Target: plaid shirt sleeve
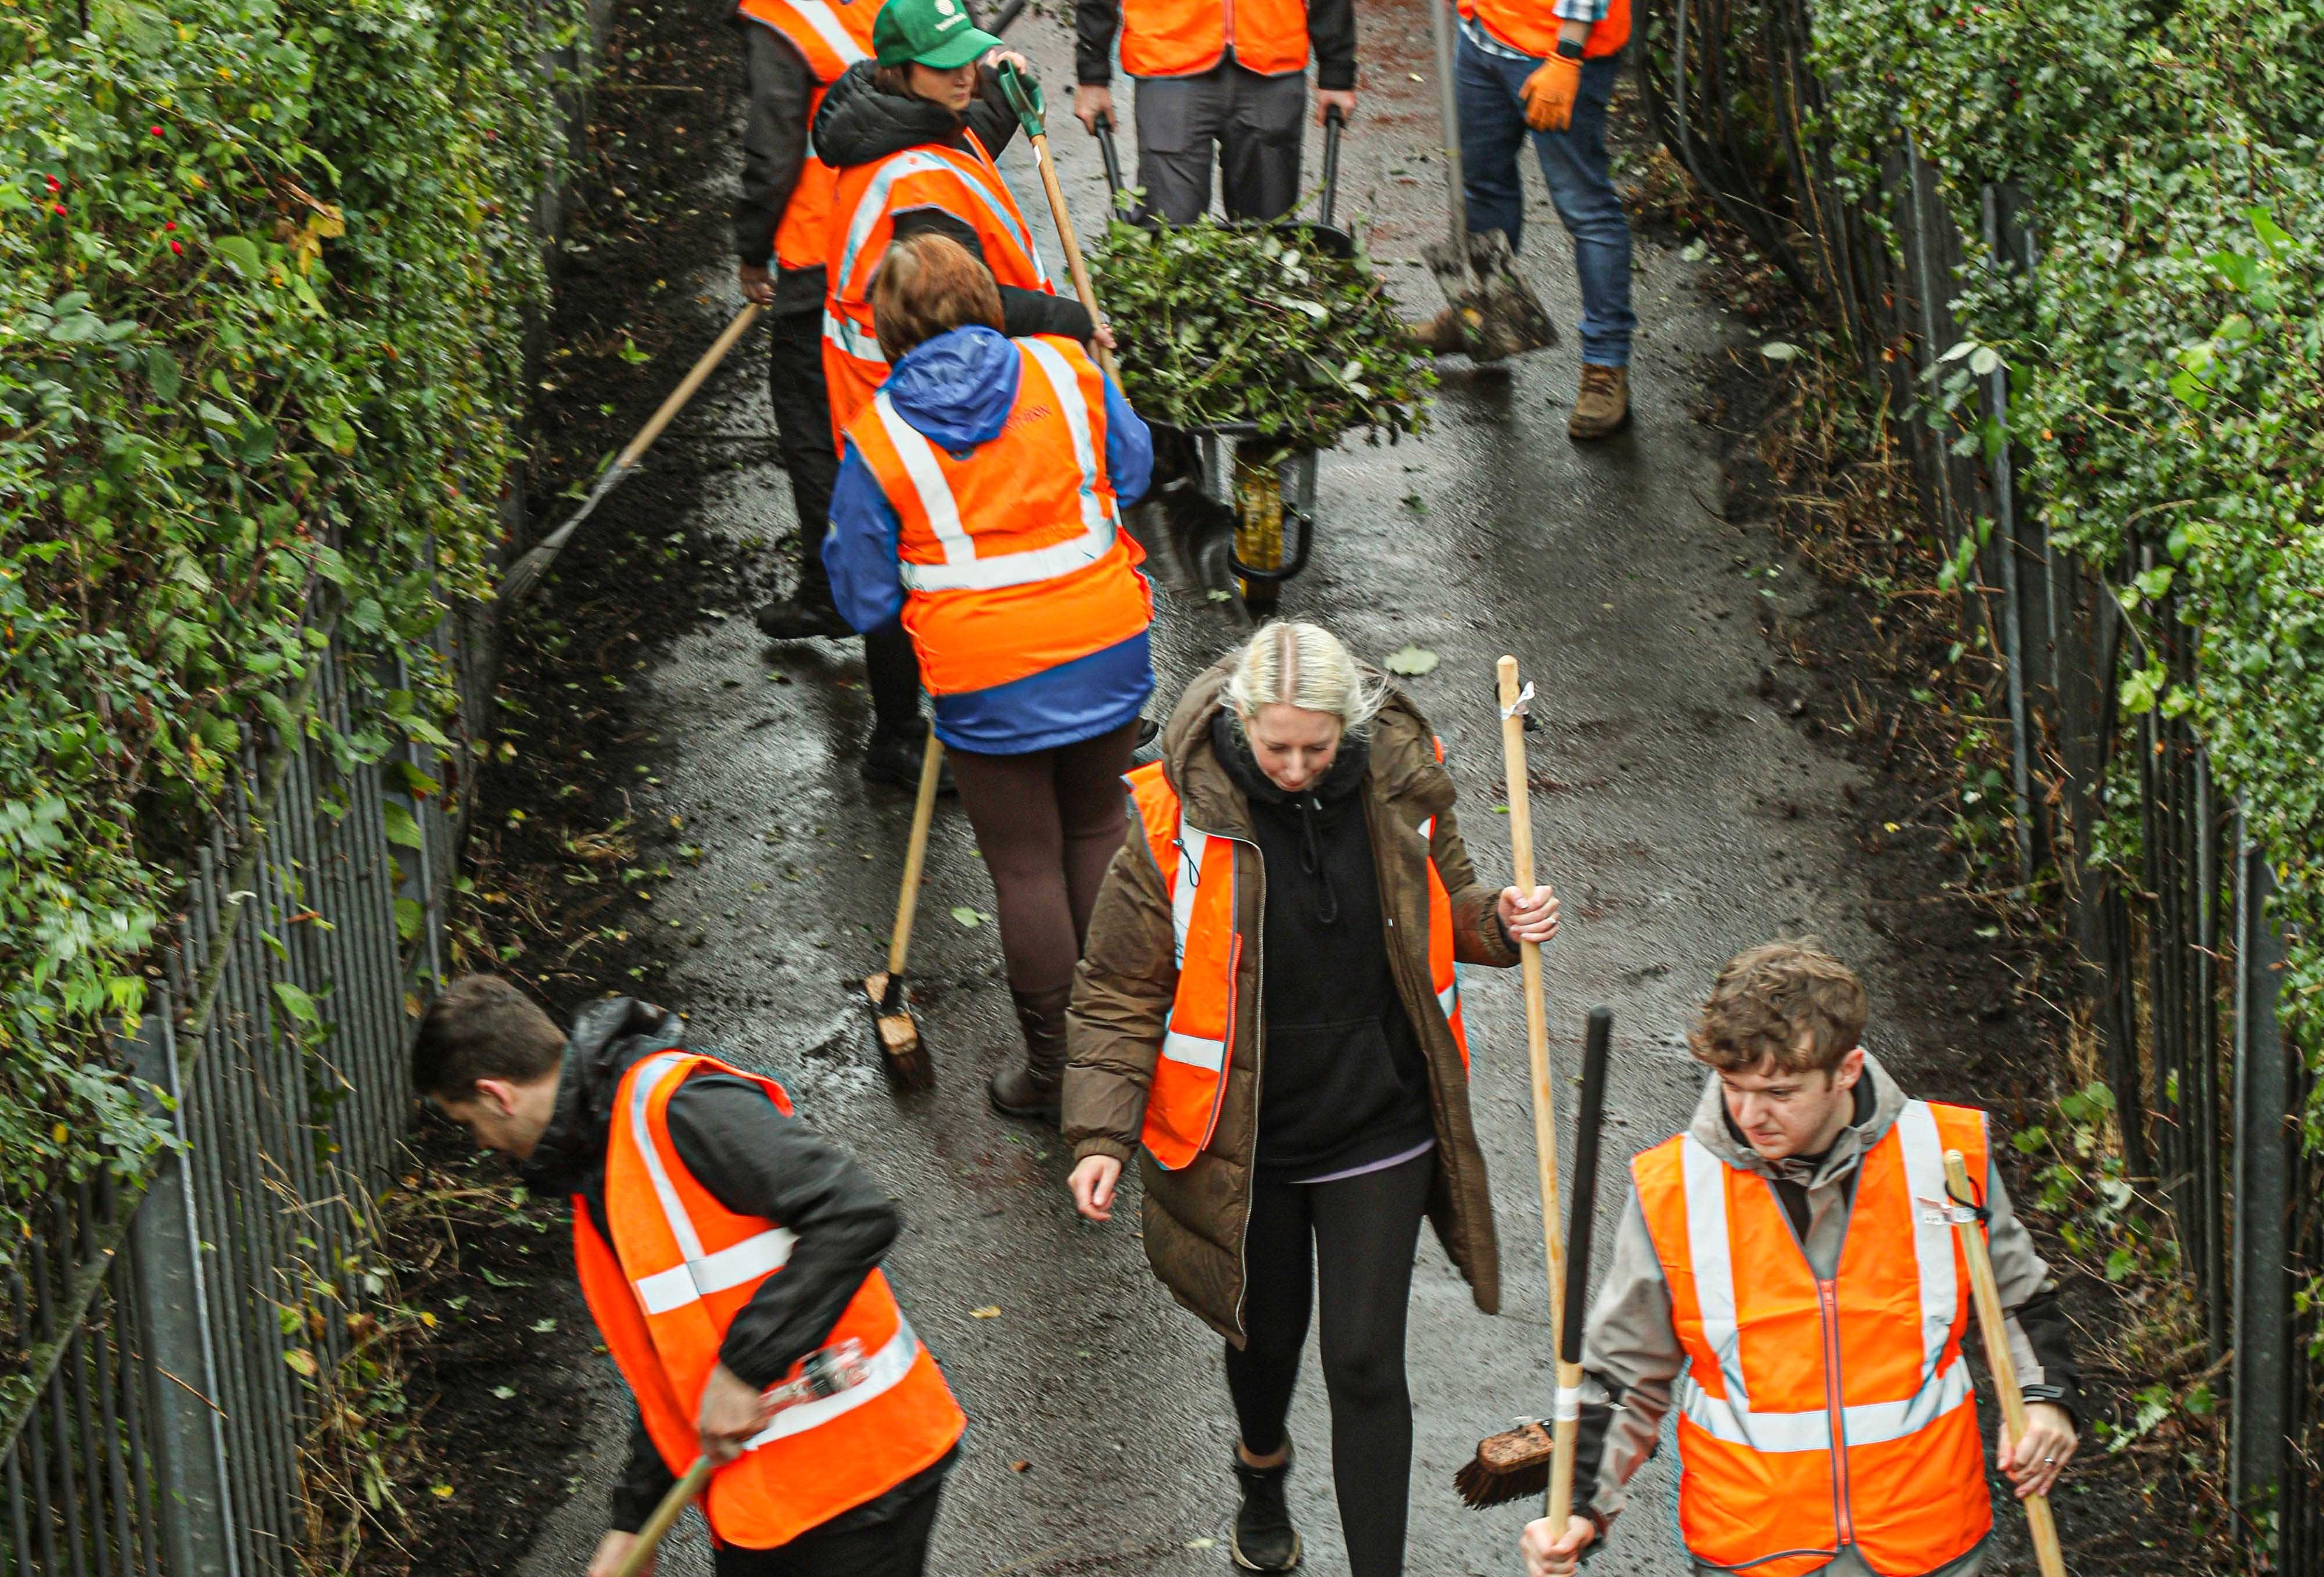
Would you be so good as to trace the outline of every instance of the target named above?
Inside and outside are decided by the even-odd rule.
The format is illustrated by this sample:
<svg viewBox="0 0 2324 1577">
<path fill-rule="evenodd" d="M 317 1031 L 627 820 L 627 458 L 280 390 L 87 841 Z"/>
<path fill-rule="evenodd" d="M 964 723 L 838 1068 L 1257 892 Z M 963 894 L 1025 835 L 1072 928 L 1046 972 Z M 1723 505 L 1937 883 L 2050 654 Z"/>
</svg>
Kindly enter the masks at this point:
<svg viewBox="0 0 2324 1577">
<path fill-rule="evenodd" d="M 1554 0 L 1553 13 L 1562 21 L 1573 21 L 1595 23 L 1604 19 L 1609 8 L 1610 0 Z"/>
</svg>

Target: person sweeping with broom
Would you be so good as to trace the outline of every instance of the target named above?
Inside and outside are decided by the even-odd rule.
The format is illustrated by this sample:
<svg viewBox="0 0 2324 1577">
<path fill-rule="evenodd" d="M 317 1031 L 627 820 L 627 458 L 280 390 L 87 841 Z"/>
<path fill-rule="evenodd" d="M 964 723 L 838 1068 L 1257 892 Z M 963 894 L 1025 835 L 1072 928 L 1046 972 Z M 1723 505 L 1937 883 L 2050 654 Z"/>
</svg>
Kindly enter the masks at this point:
<svg viewBox="0 0 2324 1577">
<path fill-rule="evenodd" d="M 635 1577 L 651 1566 L 653 1544 L 686 1500 L 702 1493 L 719 1577 L 918 1577 L 965 1418 L 879 1267 L 899 1230 L 896 1212 L 879 1183 L 795 1118 L 782 1086 L 687 1047 L 678 1016 L 625 997 L 584 1009 L 568 1036 L 509 982 L 474 974 L 452 982 L 424 1013 L 410 1061 L 415 1090 L 484 1147 L 518 1159 L 530 1185 L 572 1197 L 576 1267 L 591 1314 L 638 1405 L 629 1462 L 614 1489 L 612 1522 L 590 1564 L 589 1577 Z"/>
<path fill-rule="evenodd" d="M 1140 709 L 1153 688 L 1148 635 L 1153 608 L 1139 548 L 1118 520 L 1147 490 L 1153 454 L 1148 429 L 1073 337 L 1004 337 L 1005 311 L 991 272 L 950 235 L 923 231 L 890 246 L 872 289 L 874 329 L 890 376 L 849 425 L 824 554 L 840 608 L 855 626 L 872 629 L 899 614 L 914 643 L 962 799 L 996 890 L 1001 945 L 1026 1052 L 991 1081 L 991 1102 L 1006 1115 L 1056 1120 L 1069 992 L 1101 882 L 1124 834 L 1119 779 L 1130 764 Z"/>
<path fill-rule="evenodd" d="M 1979 1200 L 1961 1219 L 1981 1218 L 2026 1419 L 2023 1433 L 1997 1442 L 1996 1464 L 2023 1499 L 2045 1495 L 2075 1450 L 2080 1393 L 2068 1327 L 2044 1264 L 2010 1207 L 1984 1112 L 1909 1098 L 1860 1044 L 1868 1013 L 1864 990 L 1844 965 L 1811 942 L 1771 942 L 1738 954 L 1720 972 L 1689 1044 L 1713 1073 L 1689 1130 L 1634 1158 L 1632 1194 L 1586 1329 L 1572 1515 L 1563 1527 L 1537 1519 L 1522 1537 L 1527 1577 L 1566 1577 L 1624 1505 L 1624 1486 L 1655 1447 L 1663 1416 L 1678 1410 L 1679 1529 L 1698 1577 L 1737 1572 L 1755 1577 L 1972 1577 L 1987 1569 L 1993 1523 L 1964 1349 L 1973 1276 L 1947 1188 L 1947 1152 L 1959 1152 Z"/>
<path fill-rule="evenodd" d="M 1302 1556 L 1284 1494 L 1293 1451 L 1285 1425 L 1312 1310 L 1320 1300 L 1323 1370 L 1332 1405 L 1334 1481 L 1351 1577 L 1394 1577 L 1403 1570 L 1414 1416 L 1404 1372 L 1406 1319 L 1417 1231 L 1426 1213 L 1487 1314 L 1499 1306 L 1498 1252 L 1484 1163 L 1471 1120 L 1456 960 L 1504 967 L 1557 932 L 1559 906 L 1549 888 L 1491 890 L 1476 880 L 1452 811 L 1455 795 L 1427 722 L 1409 700 L 1316 624 L 1275 622 L 1186 689 L 1161 738 L 1162 760 L 1130 774 L 1130 833 L 1101 890 L 1072 1004 L 1063 1132 L 1076 1152 L 1069 1187 L 1083 1216 L 1105 1222 L 1129 1157 L 1142 1157 L 1144 1247 L 1157 1277 L 1226 1340 L 1226 1379 L 1241 1430 L 1231 1462 L 1241 1492 L 1231 1553 L 1245 1571 L 1287 1572 Z"/>
</svg>

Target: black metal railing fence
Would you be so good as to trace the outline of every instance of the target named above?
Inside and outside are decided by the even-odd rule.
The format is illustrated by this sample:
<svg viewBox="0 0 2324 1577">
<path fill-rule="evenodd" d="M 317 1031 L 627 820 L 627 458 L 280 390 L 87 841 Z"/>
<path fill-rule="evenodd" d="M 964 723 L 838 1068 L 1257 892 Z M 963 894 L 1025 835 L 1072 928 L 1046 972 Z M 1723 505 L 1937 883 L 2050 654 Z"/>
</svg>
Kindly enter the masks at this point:
<svg viewBox="0 0 2324 1577">
<path fill-rule="evenodd" d="M 2283 941 L 2268 911 L 2271 870 L 2246 835 L 2240 807 L 2219 792 L 2190 720 L 2121 712 L 2120 679 L 2153 659 L 2174 678 L 2191 676 L 2195 636 L 2163 603 L 2144 621 L 2126 618 L 2117 587 L 2153 564 L 2150 547 L 2097 574 L 2052 547 L 2039 503 L 2025 498 L 2012 450 L 1964 442 L 1965 421 L 1942 415 L 1939 390 L 1952 373 L 1973 373 L 1975 410 L 2006 432 L 2011 370 L 1997 360 L 1947 362 L 1965 339 L 1952 306 L 1968 287 L 2038 267 L 2038 217 L 2006 182 L 1952 191 L 1902 132 L 1871 171 L 1841 181 L 1823 86 L 1812 68 L 1810 0 L 1639 0 L 1637 60 L 1643 102 L 1658 137 L 1723 216 L 1812 306 L 1909 456 L 1920 513 L 1940 544 L 1982 539 L 1962 587 L 1966 620 L 1995 653 L 2008 733 L 2012 852 L 2021 883 L 2049 869 L 2061 877 L 2129 1172 L 2159 1189 L 2211 1361 L 2227 1375 L 2229 1482 L 2256 1558 L 2283 1572 L 2324 1572 L 2324 1379 L 2312 1355 L 2324 1342 L 2324 1307 L 2299 1308 L 2294 1282 L 2324 1270 L 2324 1161 L 2298 1142 L 2307 1080 L 2275 1018 Z M 2139 851 L 2133 866 L 2089 859 L 2109 794 L 2136 797 Z"/>
</svg>

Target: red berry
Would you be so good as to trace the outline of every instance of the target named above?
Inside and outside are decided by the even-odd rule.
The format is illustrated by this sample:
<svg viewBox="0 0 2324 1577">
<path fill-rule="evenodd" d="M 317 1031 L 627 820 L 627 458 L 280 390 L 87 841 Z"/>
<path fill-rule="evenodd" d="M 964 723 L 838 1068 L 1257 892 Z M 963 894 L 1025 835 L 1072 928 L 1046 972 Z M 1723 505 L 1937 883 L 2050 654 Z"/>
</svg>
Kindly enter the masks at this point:
<svg viewBox="0 0 2324 1577">
<path fill-rule="evenodd" d="M 182 254 L 184 249 L 182 244 L 174 240 L 170 243 L 170 247 L 173 254 Z"/>
<path fill-rule="evenodd" d="M 172 232 L 177 228 L 177 225 L 175 221 L 165 222 L 164 230 L 169 232 Z"/>
<path fill-rule="evenodd" d="M 60 183 L 57 178 L 51 175 L 44 177 L 49 189 L 52 192 L 60 189 Z"/>
<path fill-rule="evenodd" d="M 158 124 L 150 128 L 151 134 L 156 137 L 163 136 L 164 133 L 163 127 Z"/>
<path fill-rule="evenodd" d="M 66 207 L 60 203 L 52 205 L 52 212 L 59 216 L 65 216 L 68 211 Z"/>
</svg>

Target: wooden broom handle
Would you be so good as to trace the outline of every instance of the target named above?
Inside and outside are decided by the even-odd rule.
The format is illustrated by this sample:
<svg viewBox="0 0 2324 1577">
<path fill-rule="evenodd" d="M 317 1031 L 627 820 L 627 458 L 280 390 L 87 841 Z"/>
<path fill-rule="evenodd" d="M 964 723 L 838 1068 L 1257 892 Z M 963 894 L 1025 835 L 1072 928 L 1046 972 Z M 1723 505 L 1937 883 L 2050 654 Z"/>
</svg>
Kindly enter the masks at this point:
<svg viewBox="0 0 2324 1577">
<path fill-rule="evenodd" d="M 1051 158 L 1046 134 L 1030 137 L 1060 243 L 1066 258 L 1069 273 L 1077 296 L 1090 316 L 1093 327 L 1102 327 L 1103 320 Z M 1111 352 L 1093 340 L 1092 346 L 1094 356 L 1107 375 L 1120 387 L 1120 374 Z"/>
<path fill-rule="evenodd" d="M 932 725 L 928 728 L 921 775 L 908 844 L 904 870 L 886 969 L 890 979 L 902 973 L 916 911 L 941 768 L 943 746 Z"/>
<path fill-rule="evenodd" d="M 1967 1259 L 1980 1333 L 2004 1416 L 2006 1432 L 2013 1448 L 2027 1429 L 2027 1413 L 2006 1333 L 2005 1317 L 1981 1222 L 1956 1220 L 1955 1225 Z M 2053 1515 L 2045 1493 L 2022 1498 L 2042 1577 L 2067 1577 Z M 1974 1207 L 1980 1203 L 1969 1180 L 1963 1153 L 1948 1149 L 1943 1158 L 1949 1190 L 1955 1203 Z"/>
<path fill-rule="evenodd" d="M 1522 976 L 1554 1349 L 1560 1350 L 1559 1327 L 1563 1313 L 1565 1267 L 1560 1224 L 1554 1103 L 1548 1053 L 1545 997 L 1539 945 L 1520 942 Z M 1521 891 L 1529 893 L 1535 884 L 1535 860 L 1522 716 L 1515 711 L 1520 693 L 1517 659 L 1506 654 L 1498 662 L 1498 681 L 1515 881 Z"/>
<path fill-rule="evenodd" d="M 613 1577 L 638 1577 L 652 1561 L 661 1541 L 687 1505 L 705 1490 L 714 1471 L 710 1459 L 699 1456 L 683 1477 L 673 1486 L 639 1531 L 635 1541 L 617 1569 Z"/>
<path fill-rule="evenodd" d="M 748 303 L 727 326 L 616 458 L 615 469 L 627 469 L 634 466 L 764 310 L 758 303 Z"/>
</svg>

